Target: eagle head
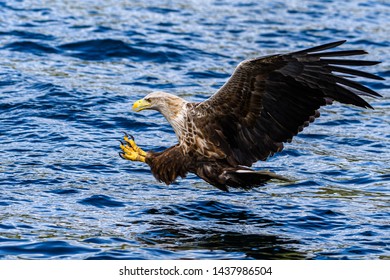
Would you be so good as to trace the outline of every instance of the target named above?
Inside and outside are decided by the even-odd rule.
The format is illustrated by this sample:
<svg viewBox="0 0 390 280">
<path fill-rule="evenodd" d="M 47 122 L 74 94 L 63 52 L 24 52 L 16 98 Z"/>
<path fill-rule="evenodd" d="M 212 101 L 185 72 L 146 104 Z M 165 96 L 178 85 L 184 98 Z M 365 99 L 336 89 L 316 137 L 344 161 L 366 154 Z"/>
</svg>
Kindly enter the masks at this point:
<svg viewBox="0 0 390 280">
<path fill-rule="evenodd" d="M 181 133 L 184 125 L 184 121 L 186 113 L 186 107 L 187 101 L 175 95 L 160 91 L 150 93 L 143 98 L 137 101 L 133 105 L 133 110 L 137 112 L 144 110 L 156 110 L 160 112 L 167 120 L 171 124 L 175 131 L 178 137 Z"/>
<path fill-rule="evenodd" d="M 137 101 L 133 105 L 133 110 L 137 112 L 147 109 L 156 110 L 164 114 L 167 110 L 171 111 L 180 106 L 183 105 L 183 99 L 179 97 L 172 94 L 160 91 L 150 93 L 143 98 Z"/>
</svg>

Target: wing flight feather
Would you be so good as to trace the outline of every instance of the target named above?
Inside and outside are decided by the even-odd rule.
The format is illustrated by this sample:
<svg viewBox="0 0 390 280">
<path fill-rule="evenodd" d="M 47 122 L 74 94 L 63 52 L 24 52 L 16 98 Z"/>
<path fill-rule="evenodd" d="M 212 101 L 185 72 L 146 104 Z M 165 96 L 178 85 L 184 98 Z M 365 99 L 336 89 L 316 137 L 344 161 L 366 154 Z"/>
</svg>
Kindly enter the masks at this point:
<svg viewBox="0 0 390 280">
<path fill-rule="evenodd" d="M 368 66 L 377 64 L 377 61 L 354 60 L 336 58 L 367 54 L 362 50 L 323 51 L 342 45 L 345 41 L 339 41 L 296 52 L 280 55 L 275 55 L 243 61 L 238 66 L 230 78 L 221 89 L 208 99 L 198 104 L 196 109 L 202 113 L 195 121 L 196 126 L 202 128 L 205 138 L 224 152 L 229 163 L 250 166 L 257 161 L 266 159 L 283 148 L 283 143 L 289 141 L 306 126 L 319 116 L 318 109 L 334 100 L 342 103 L 355 105 L 360 107 L 373 108 L 359 95 L 365 95 L 376 97 L 381 95 L 350 78 L 359 77 L 379 80 L 383 78 L 376 75 L 359 70 L 347 68 L 341 66 Z M 334 73 L 348 74 L 348 77 Z"/>
</svg>

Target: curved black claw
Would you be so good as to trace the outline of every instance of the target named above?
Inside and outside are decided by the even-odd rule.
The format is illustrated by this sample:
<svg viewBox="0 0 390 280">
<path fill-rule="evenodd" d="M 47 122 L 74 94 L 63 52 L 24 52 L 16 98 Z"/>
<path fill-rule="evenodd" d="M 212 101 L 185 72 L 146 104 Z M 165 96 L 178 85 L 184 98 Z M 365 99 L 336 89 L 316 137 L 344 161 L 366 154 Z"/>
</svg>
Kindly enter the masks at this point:
<svg viewBox="0 0 390 280">
<path fill-rule="evenodd" d="M 124 153 L 120 152 L 118 153 L 121 158 L 124 159 L 126 159 L 124 157 Z"/>
<path fill-rule="evenodd" d="M 134 141 L 135 140 L 133 136 L 132 135 L 127 133 L 123 131 L 123 133 L 124 133 L 126 137 L 130 138 Z"/>
</svg>

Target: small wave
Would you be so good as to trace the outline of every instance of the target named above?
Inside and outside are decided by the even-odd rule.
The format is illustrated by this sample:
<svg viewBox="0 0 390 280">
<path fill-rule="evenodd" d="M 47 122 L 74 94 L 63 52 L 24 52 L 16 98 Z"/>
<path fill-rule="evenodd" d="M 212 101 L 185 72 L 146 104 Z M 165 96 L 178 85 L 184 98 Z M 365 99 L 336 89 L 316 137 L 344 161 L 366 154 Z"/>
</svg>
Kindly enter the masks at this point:
<svg viewBox="0 0 390 280">
<path fill-rule="evenodd" d="M 160 220 L 160 222 L 156 223 L 146 231 L 137 235 L 137 240 L 145 246 L 150 247 L 149 252 L 152 258 L 155 253 L 159 258 L 163 258 L 160 251 L 162 244 L 167 258 L 177 257 L 180 252 L 184 252 L 187 257 L 191 255 L 189 251 L 194 250 L 202 253 L 194 255 L 194 258 L 211 258 L 216 259 L 220 258 L 237 259 L 304 259 L 305 255 L 293 249 L 293 245 L 298 241 L 281 238 L 273 235 L 256 233 L 256 234 L 237 232 L 224 229 L 219 230 L 214 227 L 191 227 L 184 225 L 170 222 L 166 220 Z M 171 255 L 170 248 L 174 248 L 175 255 Z"/>
<path fill-rule="evenodd" d="M 75 194 L 79 193 L 79 191 L 74 189 L 56 189 L 54 190 L 49 191 L 47 192 L 60 195 L 64 195 Z"/>
<path fill-rule="evenodd" d="M 206 71 L 202 72 L 194 71 L 189 71 L 191 72 L 187 72 L 186 75 L 194 79 L 205 79 L 212 78 L 225 79 L 229 77 L 231 75 L 224 73 L 220 73 L 213 71 Z"/>
<path fill-rule="evenodd" d="M 40 258 L 67 258 L 76 254 L 82 254 L 95 253 L 99 251 L 99 249 L 95 249 L 82 246 L 71 245 L 70 243 L 63 241 L 46 241 L 44 242 L 35 242 L 16 245 L 10 246 L 0 246 L 0 256 L 12 255 L 16 255 L 20 258 L 26 258 L 31 259 Z"/>
<path fill-rule="evenodd" d="M 40 33 L 31 32 L 22 30 L 12 30 L 14 31 L 4 32 L 0 32 L 0 36 L 12 36 L 22 38 L 24 39 L 37 40 L 51 41 L 55 40 L 55 37 L 53 36 Z"/>
<path fill-rule="evenodd" d="M 160 215 L 168 216 L 170 215 L 190 220 L 199 221 L 215 220 L 217 223 L 226 224 L 238 224 L 242 223 L 249 224 L 254 224 L 260 226 L 267 224 L 268 225 L 273 224 L 272 220 L 267 220 L 252 213 L 247 209 L 241 208 L 237 206 L 214 201 L 200 201 L 187 204 L 183 204 L 173 205 L 157 209 L 152 208 L 145 211 L 145 214 Z"/>
<path fill-rule="evenodd" d="M 147 50 L 135 47 L 120 40 L 110 39 L 93 39 L 95 40 L 90 40 L 71 43 L 60 45 L 59 48 L 65 51 L 65 54 L 86 60 L 103 60 L 113 58 L 128 58 L 135 61 L 153 61 L 161 63 L 168 62 L 175 62 L 183 60 L 182 55 L 176 52 L 165 50 L 167 51 L 159 51 Z"/>
<path fill-rule="evenodd" d="M 88 238 L 82 241 L 86 243 L 101 244 L 112 244 L 113 242 L 112 240 L 104 238 L 92 237 L 93 238 Z"/>
<path fill-rule="evenodd" d="M 4 224 L 0 224 L 0 229 L 1 229 L 5 230 L 16 229 L 16 227 L 12 225 Z M 4 241 L 4 239 L 2 238 L 0 238 L 0 242 Z"/>
<path fill-rule="evenodd" d="M 147 7 L 146 10 L 150 12 L 161 14 L 165 14 L 164 15 L 168 13 L 177 13 L 181 11 L 177 9 L 166 8 L 156 7 Z"/>
<path fill-rule="evenodd" d="M 34 42 L 32 41 L 17 41 L 19 42 L 14 42 L 6 45 L 2 48 L 7 49 L 14 51 L 29 53 L 37 55 L 42 55 L 47 54 L 58 53 L 58 49 L 54 48 L 47 44 Z"/>
<path fill-rule="evenodd" d="M 123 202 L 117 201 L 113 199 L 110 197 L 103 195 L 94 195 L 92 196 L 78 201 L 78 203 L 85 205 L 92 206 L 99 208 L 112 207 L 124 207 L 125 205 Z"/>
<path fill-rule="evenodd" d="M 390 45 L 389 41 L 385 41 L 377 42 L 370 40 L 356 40 L 349 43 L 359 45 L 369 46 L 373 45 L 381 47 L 389 47 Z"/>
</svg>

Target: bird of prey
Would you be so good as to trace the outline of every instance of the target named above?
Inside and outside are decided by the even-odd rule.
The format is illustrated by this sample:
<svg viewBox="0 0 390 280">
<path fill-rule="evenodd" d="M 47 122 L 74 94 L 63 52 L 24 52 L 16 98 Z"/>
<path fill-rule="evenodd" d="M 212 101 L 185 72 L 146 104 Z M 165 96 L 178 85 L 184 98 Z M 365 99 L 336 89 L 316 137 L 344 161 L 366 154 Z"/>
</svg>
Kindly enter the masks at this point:
<svg viewBox="0 0 390 280">
<path fill-rule="evenodd" d="M 175 95 L 160 91 L 151 93 L 134 103 L 133 108 L 136 112 L 144 110 L 157 110 L 163 115 L 173 128 L 178 140 L 177 144 L 161 152 L 143 151 L 135 142 L 133 137 L 126 134 L 120 145 L 120 156 L 127 160 L 144 162 L 150 166 L 152 173 L 158 181 L 170 184 L 180 176 L 184 178 L 188 173 L 193 173 L 210 184 L 224 191 L 234 188 L 248 189 L 263 185 L 270 179 L 283 179 L 283 177 L 268 171 L 254 170 L 250 168 L 256 161 L 263 161 L 283 149 L 284 145 L 319 116 L 319 108 L 335 101 L 364 108 L 373 108 L 361 96 L 381 97 L 377 92 L 352 79 L 356 77 L 383 80 L 380 76 L 344 66 L 371 66 L 380 62 L 373 61 L 350 59 L 350 56 L 368 54 L 363 50 L 329 50 L 346 42 L 338 41 L 303 50 L 284 54 L 278 54 L 246 60 L 239 63 L 232 75 L 218 91 L 202 102 L 189 102 Z"/>
</svg>

